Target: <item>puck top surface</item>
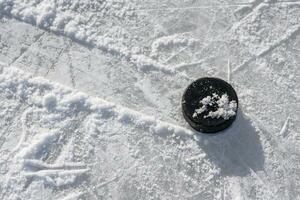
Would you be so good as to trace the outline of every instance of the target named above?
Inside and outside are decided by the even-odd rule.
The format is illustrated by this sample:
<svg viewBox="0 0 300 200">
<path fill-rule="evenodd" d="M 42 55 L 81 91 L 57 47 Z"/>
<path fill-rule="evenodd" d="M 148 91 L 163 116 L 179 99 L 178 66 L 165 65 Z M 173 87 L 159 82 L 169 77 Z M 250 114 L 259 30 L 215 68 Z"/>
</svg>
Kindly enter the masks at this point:
<svg viewBox="0 0 300 200">
<path fill-rule="evenodd" d="M 186 120 L 195 130 L 206 133 L 212 133 L 220 131 L 230 126 L 233 122 L 235 120 L 238 108 L 238 98 L 236 93 L 232 86 L 228 83 L 222 79 L 209 77 L 204 77 L 206 78 L 201 78 L 191 83 L 185 91 L 182 98 L 182 107 L 183 115 Z"/>
</svg>

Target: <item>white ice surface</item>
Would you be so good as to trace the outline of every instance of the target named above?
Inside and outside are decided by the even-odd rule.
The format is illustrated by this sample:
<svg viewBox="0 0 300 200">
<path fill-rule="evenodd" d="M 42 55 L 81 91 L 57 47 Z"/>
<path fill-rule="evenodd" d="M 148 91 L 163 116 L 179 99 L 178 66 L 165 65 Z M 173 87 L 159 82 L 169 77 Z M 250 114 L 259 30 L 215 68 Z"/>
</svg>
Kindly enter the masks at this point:
<svg viewBox="0 0 300 200">
<path fill-rule="evenodd" d="M 10 200 L 21 199 L 204 199 L 300 199 L 300 97 L 300 53 L 300 3 L 296 1 L 255 0 L 251 1 L 204 1 L 160 1 L 112 0 L 101 1 L 73 0 L 0 0 L 0 59 L 2 68 L 0 78 L 0 199 Z M 181 114 L 180 103 L 181 95 L 190 82 L 202 76 L 214 76 L 229 80 L 237 91 L 239 98 L 239 110 L 236 121 L 232 127 L 220 134 L 212 136 L 198 134 L 189 129 Z"/>
</svg>

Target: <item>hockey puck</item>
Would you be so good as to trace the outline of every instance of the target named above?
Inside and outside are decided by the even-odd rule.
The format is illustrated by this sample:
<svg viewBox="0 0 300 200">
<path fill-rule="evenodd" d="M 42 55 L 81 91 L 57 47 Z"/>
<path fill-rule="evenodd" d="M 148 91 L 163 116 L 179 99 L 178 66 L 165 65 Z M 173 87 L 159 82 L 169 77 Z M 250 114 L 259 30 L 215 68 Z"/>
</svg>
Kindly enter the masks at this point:
<svg viewBox="0 0 300 200">
<path fill-rule="evenodd" d="M 209 77 L 205 77 L 197 80 L 190 84 L 185 91 L 182 98 L 182 109 L 183 115 L 185 119 L 189 124 L 193 128 L 197 131 L 205 133 L 214 133 L 223 130 L 227 128 L 233 123 L 236 118 L 238 107 L 238 98 L 236 92 L 230 84 L 223 80 L 218 78 Z"/>
</svg>

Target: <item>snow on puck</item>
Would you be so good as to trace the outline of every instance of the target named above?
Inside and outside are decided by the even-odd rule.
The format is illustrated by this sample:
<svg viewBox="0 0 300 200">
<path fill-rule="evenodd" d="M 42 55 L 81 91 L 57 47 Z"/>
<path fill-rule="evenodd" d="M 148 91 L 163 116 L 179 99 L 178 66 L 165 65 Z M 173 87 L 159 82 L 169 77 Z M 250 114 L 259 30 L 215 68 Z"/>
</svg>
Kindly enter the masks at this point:
<svg viewBox="0 0 300 200">
<path fill-rule="evenodd" d="M 225 129 L 231 125 L 236 118 L 238 107 L 238 98 L 236 93 L 232 86 L 224 80 L 217 78 L 208 77 L 204 77 L 197 80 L 190 84 L 183 94 L 182 101 L 182 111 L 184 117 L 191 127 L 198 131 L 205 133 L 214 133 Z"/>
</svg>

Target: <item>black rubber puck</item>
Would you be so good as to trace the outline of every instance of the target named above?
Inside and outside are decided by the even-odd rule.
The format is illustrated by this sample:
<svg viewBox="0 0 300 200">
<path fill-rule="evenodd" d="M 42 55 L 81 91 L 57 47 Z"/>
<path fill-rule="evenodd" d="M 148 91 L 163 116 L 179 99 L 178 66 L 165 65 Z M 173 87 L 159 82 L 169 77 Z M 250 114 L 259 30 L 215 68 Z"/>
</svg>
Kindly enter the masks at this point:
<svg viewBox="0 0 300 200">
<path fill-rule="evenodd" d="M 204 77 L 197 80 L 190 84 L 183 94 L 182 101 L 182 111 L 184 117 L 191 127 L 200 132 L 207 133 L 214 133 L 223 130 L 227 128 L 233 123 L 236 118 L 238 107 L 238 98 L 236 93 L 232 86 L 224 80 L 217 78 L 208 77 Z"/>
</svg>

